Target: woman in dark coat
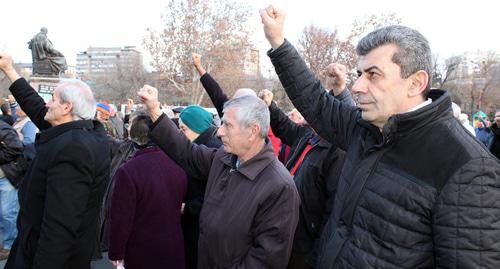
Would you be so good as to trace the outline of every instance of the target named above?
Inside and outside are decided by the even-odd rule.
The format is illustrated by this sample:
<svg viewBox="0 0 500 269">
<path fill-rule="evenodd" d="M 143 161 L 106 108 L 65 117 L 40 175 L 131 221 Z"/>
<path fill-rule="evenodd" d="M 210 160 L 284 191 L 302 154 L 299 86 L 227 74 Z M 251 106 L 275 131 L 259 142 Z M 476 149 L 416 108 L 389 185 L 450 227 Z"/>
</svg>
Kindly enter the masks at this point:
<svg viewBox="0 0 500 269">
<path fill-rule="evenodd" d="M 199 217 L 203 202 L 206 185 L 206 179 L 203 180 L 192 176 L 188 176 L 188 191 L 183 203 L 182 226 L 184 235 L 186 256 L 186 269 L 197 269 L 197 264 L 199 227 Z M 204 145 L 210 148 L 219 148 L 222 144 L 220 140 L 216 135 L 218 129 L 213 124 L 213 115 L 200 106 L 187 106 L 181 113 L 179 119 L 179 127 L 189 140 L 196 144 Z"/>
<path fill-rule="evenodd" d="M 145 115 L 135 116 L 131 125 L 130 136 L 139 148 L 134 157 L 118 169 L 114 177 L 116 181 L 112 198 L 110 216 L 110 226 L 109 257 L 114 265 L 123 264 L 127 269 L 158 268 L 185 268 L 184 246 L 180 218 L 182 201 L 186 193 L 187 185 L 187 178 L 185 172 L 155 145 L 148 138 L 149 129 L 152 124 L 151 119 Z"/>
</svg>

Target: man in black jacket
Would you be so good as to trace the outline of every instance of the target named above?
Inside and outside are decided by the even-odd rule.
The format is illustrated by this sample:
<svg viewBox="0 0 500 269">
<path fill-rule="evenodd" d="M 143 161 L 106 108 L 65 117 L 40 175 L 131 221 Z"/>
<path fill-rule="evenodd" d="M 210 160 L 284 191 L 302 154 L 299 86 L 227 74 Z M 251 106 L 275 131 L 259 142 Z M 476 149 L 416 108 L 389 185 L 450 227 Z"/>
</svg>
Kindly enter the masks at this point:
<svg viewBox="0 0 500 269">
<path fill-rule="evenodd" d="M 346 150 L 346 159 L 338 185 L 332 214 L 324 229 L 317 268 L 457 268 L 498 268 L 500 261 L 500 229 L 498 196 L 500 198 L 500 162 L 488 152 L 452 117 L 450 96 L 443 90 L 430 90 L 432 59 L 428 41 L 415 30 L 402 26 L 390 26 L 379 29 L 362 38 L 357 47 L 359 76 L 352 88 L 359 107 L 346 106 L 326 92 L 293 47 L 283 36 L 284 12 L 272 6 L 260 11 L 265 33 L 272 47 L 268 54 L 285 89 L 291 100 L 307 121 L 322 137 Z"/>
<path fill-rule="evenodd" d="M 494 121 L 490 129 L 493 135 L 493 139 L 492 144 L 490 147 L 490 150 L 493 155 L 499 159 L 500 159 L 500 110 L 497 110 L 495 114 Z"/>
<path fill-rule="evenodd" d="M 96 104 L 91 89 L 79 80 L 70 80 L 60 83 L 54 91 L 52 100 L 46 104 L 36 92 L 14 69 L 9 55 L 0 52 L 0 68 L 12 82 L 10 90 L 21 107 L 41 131 L 36 141 L 37 153 L 19 188 L 19 197 L 20 209 L 18 219 L 18 234 L 5 268 L 12 269 L 36 268 L 67 269 L 88 269 L 97 236 L 97 220 L 100 204 L 109 178 L 110 148 L 102 124 L 91 120 L 95 114 Z"/>
<path fill-rule="evenodd" d="M 273 93 L 268 90 L 262 90 L 259 95 L 269 107 L 271 123 L 274 133 L 282 142 L 291 147 L 289 158 L 286 167 L 292 175 L 301 199 L 301 204 L 299 212 L 299 222 L 295 234 L 291 257 L 288 265 L 288 269 L 297 269 L 314 268 L 317 258 L 317 251 L 322 230 L 330 215 L 333 205 L 338 180 L 340 176 L 345 156 L 345 152 L 320 137 L 308 124 L 300 125 L 293 122 L 281 111 L 273 100 Z M 349 91 L 345 89 L 345 66 L 338 64 L 330 64 L 327 69 L 327 73 L 331 74 L 337 79 L 329 81 L 327 87 L 333 95 L 343 102 L 355 106 L 354 102 Z"/>
<path fill-rule="evenodd" d="M 12 174 L 12 171 L 16 171 L 17 161 L 22 154 L 23 146 L 16 132 L 11 125 L 1 120 L 0 121 L 0 205 L 1 213 L 0 220 L 3 226 L 3 247 L 0 251 L 0 261 L 8 258 L 11 247 L 16 236 L 17 235 L 16 222 L 18 211 L 18 203 L 16 187 L 16 182 L 12 180 L 18 175 Z"/>
</svg>

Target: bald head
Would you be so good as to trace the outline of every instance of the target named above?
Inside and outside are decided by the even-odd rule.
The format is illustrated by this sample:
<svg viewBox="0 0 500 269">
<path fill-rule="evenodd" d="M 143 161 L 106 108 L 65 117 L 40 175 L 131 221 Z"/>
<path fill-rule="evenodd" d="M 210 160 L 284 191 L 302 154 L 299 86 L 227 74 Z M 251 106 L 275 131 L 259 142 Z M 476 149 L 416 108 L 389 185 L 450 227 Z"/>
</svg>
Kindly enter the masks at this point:
<svg viewBox="0 0 500 269">
<path fill-rule="evenodd" d="M 257 95 L 255 91 L 249 88 L 241 88 L 237 90 L 236 90 L 232 98 L 233 99 L 244 96 L 252 96 L 257 97 Z"/>
</svg>

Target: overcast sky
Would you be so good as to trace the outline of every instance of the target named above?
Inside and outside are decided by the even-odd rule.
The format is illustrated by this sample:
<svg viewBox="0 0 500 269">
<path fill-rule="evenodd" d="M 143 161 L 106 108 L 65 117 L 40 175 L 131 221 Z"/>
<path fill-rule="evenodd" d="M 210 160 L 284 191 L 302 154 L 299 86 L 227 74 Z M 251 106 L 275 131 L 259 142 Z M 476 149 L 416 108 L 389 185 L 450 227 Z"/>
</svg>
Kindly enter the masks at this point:
<svg viewBox="0 0 500 269">
<path fill-rule="evenodd" d="M 403 19 L 403 24 L 419 30 L 431 42 L 431 49 L 442 57 L 446 57 L 467 51 L 484 50 L 494 50 L 500 53 L 500 36 L 499 31 L 500 17 L 497 1 L 476 0 L 472 1 L 457 1 L 421 0 L 417 1 L 389 0 L 368 1 L 296 0 L 255 0 L 247 2 L 253 7 L 254 13 L 250 24 L 255 28 L 254 43 L 264 52 L 269 47 L 264 40 L 258 10 L 273 2 L 287 11 L 286 35 L 292 42 L 296 41 L 303 27 L 310 24 L 347 31 L 351 22 L 370 14 L 388 13 L 393 12 Z M 65 55 L 69 64 L 74 66 L 77 52 L 85 51 L 89 46 L 119 46 L 136 45 L 142 51 L 141 44 L 146 28 L 159 28 L 161 24 L 161 14 L 165 11 L 166 0 L 123 1 L 113 0 L 88 0 L 84 1 L 34 0 L 27 1 L 17 0 L 3 0 L 0 28 L 0 50 L 4 50 L 12 54 L 16 62 L 31 62 L 31 54 L 27 47 L 27 42 L 44 26 L 48 28 L 48 34 L 55 47 Z"/>
</svg>

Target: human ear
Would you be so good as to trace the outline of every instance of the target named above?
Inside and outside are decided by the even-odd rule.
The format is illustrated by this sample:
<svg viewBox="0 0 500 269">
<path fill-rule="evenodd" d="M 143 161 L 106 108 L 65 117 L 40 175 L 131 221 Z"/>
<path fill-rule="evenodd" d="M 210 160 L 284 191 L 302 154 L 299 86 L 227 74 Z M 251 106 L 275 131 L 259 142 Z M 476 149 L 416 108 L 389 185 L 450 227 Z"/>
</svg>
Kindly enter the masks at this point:
<svg viewBox="0 0 500 269">
<path fill-rule="evenodd" d="M 420 70 L 409 76 L 410 86 L 408 93 L 409 97 L 413 97 L 421 95 L 425 90 L 426 89 L 429 82 L 429 77 L 428 73 L 422 70 Z"/>
</svg>

